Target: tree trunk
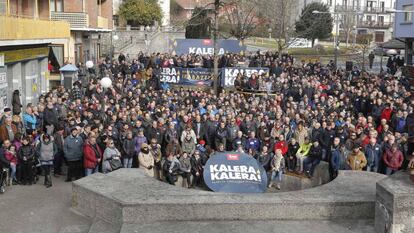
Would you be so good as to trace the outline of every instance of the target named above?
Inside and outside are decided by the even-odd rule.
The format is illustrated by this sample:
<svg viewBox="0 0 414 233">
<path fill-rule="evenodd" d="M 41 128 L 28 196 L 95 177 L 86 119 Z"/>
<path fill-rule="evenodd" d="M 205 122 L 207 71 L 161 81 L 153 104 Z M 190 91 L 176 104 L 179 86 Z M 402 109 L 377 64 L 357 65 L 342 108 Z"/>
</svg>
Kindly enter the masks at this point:
<svg viewBox="0 0 414 233">
<path fill-rule="evenodd" d="M 315 39 L 316 38 L 312 38 L 312 49 L 314 47 Z"/>
</svg>

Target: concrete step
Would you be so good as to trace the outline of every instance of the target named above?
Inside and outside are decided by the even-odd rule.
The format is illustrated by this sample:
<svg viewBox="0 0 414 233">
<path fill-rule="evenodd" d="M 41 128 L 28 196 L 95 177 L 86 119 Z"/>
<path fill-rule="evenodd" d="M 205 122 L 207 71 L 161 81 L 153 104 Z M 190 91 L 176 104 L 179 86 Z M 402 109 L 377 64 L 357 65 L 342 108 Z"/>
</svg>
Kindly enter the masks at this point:
<svg viewBox="0 0 414 233">
<path fill-rule="evenodd" d="M 255 233 L 259 232 L 274 233 L 375 233 L 374 228 L 374 224 L 372 220 L 356 220 L 354 221 L 229 221 L 223 222 L 219 221 L 201 222 L 160 222 L 148 224 L 124 224 L 120 232 L 123 233 L 140 233 L 142 232 L 151 233 L 220 233 L 224 232 L 229 233 Z"/>
</svg>

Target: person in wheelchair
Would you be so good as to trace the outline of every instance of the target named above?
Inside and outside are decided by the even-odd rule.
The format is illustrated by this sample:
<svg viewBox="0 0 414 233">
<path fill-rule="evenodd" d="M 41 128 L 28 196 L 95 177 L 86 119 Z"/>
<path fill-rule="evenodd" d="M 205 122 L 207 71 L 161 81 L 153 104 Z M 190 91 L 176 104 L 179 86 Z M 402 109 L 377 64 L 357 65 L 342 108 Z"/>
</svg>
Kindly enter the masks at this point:
<svg viewBox="0 0 414 233">
<path fill-rule="evenodd" d="M 18 157 L 21 170 L 21 183 L 24 185 L 32 185 L 34 182 L 33 166 L 34 166 L 35 151 L 33 147 L 30 143 L 30 138 L 25 136 L 22 140 L 22 145 L 19 150 L 18 153 Z"/>
</svg>

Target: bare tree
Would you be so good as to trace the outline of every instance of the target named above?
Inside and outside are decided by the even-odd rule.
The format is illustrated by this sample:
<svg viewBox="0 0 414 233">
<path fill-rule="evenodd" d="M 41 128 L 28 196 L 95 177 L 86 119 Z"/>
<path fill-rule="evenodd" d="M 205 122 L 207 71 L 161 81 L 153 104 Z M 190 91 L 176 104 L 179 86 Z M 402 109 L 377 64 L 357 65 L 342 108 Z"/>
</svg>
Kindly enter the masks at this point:
<svg viewBox="0 0 414 233">
<path fill-rule="evenodd" d="M 290 25 L 293 9 L 295 6 L 294 1 L 290 0 L 269 0 L 265 1 L 260 1 L 259 6 L 262 16 L 268 20 L 269 27 L 271 28 L 274 36 L 275 36 L 278 47 L 279 52 L 286 48 L 288 46 L 287 42 L 288 36 L 294 27 L 294 25 Z"/>
<path fill-rule="evenodd" d="M 248 1 L 250 0 L 232 0 L 228 1 L 222 1 L 222 11 L 224 16 L 224 20 L 226 21 L 230 28 L 229 33 L 238 39 L 243 39 L 251 36 L 254 32 L 258 17 L 257 16 L 257 12 L 258 8 L 257 1 L 259 0 Z"/>
</svg>

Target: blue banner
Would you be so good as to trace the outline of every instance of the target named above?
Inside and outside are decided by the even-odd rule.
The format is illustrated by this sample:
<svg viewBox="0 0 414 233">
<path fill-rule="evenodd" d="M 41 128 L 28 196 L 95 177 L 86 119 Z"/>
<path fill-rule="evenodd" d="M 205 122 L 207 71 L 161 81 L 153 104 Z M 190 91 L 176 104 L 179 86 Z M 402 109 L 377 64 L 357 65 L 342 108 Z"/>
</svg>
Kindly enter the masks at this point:
<svg viewBox="0 0 414 233">
<path fill-rule="evenodd" d="M 210 157 L 205 166 L 203 175 L 206 185 L 215 192 L 240 193 L 262 193 L 266 191 L 267 185 L 267 175 L 263 167 L 252 157 L 246 154 L 227 152 L 229 153 L 216 153 Z"/>
<path fill-rule="evenodd" d="M 173 54 L 181 55 L 182 54 L 193 54 L 210 55 L 214 55 L 214 41 L 210 39 L 177 39 L 172 41 L 171 52 Z M 219 49 L 218 54 L 221 55 L 225 53 L 233 53 L 242 54 L 246 51 L 246 47 L 241 41 L 235 40 L 218 40 L 218 45 Z"/>
<path fill-rule="evenodd" d="M 182 68 L 181 71 L 181 78 L 179 84 L 182 85 L 191 85 L 206 86 L 210 86 L 212 85 L 213 75 L 213 71 L 212 69 L 204 68 Z"/>
<path fill-rule="evenodd" d="M 171 68 L 163 68 L 161 73 L 160 82 L 163 83 L 182 85 L 206 86 L 212 86 L 212 69 L 202 68 L 185 68 L 173 67 Z"/>
<path fill-rule="evenodd" d="M 266 74 L 264 75 L 269 76 L 269 68 L 261 67 L 262 68 L 254 67 L 244 68 L 232 67 L 228 67 L 226 68 L 222 68 L 221 75 L 221 81 L 222 87 L 232 87 L 234 86 L 234 82 L 238 74 L 241 73 L 249 78 L 252 74 L 256 73 L 259 75 Z"/>
</svg>

